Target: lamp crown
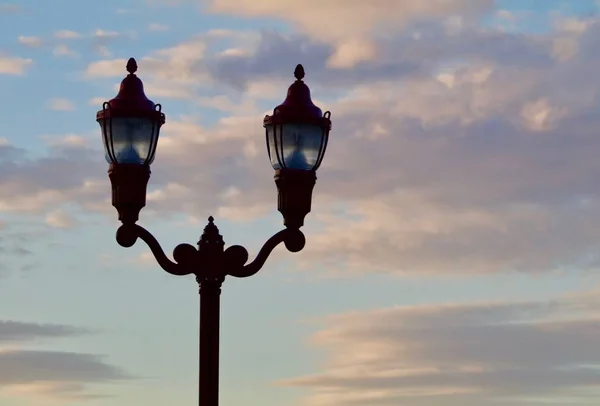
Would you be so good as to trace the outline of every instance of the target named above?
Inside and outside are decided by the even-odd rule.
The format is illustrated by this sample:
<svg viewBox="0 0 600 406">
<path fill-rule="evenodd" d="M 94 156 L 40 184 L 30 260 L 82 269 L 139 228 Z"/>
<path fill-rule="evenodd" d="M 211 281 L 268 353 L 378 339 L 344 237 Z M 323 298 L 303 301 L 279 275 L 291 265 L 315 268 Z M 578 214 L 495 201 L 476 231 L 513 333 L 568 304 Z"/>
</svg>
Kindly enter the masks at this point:
<svg viewBox="0 0 600 406">
<path fill-rule="evenodd" d="M 286 98 L 279 106 L 275 107 L 273 114 L 265 117 L 263 124 L 268 125 L 275 123 L 292 123 L 313 124 L 322 125 L 323 119 L 323 113 L 321 109 L 312 102 L 310 89 L 303 80 L 305 76 L 305 70 L 302 64 L 298 64 L 295 69 L 294 74 L 296 81 L 289 86 Z"/>
</svg>

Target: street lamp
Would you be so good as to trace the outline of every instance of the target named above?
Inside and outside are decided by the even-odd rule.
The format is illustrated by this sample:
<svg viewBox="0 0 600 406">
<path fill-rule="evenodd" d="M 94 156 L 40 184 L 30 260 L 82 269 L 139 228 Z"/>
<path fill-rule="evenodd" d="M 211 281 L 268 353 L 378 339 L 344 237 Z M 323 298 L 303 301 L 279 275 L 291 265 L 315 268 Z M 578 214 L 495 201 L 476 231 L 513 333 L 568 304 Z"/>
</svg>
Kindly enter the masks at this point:
<svg viewBox="0 0 600 406">
<path fill-rule="evenodd" d="M 112 204 L 117 210 L 122 224 L 117 231 L 116 240 L 122 247 L 132 247 L 139 237 L 148 245 L 159 265 L 168 273 L 179 276 L 194 274 L 199 285 L 200 301 L 200 335 L 199 406 L 217 406 L 219 381 L 219 329 L 221 285 L 227 275 L 240 278 L 252 276 L 260 270 L 275 247 L 282 243 L 291 252 L 300 252 L 305 246 L 305 237 L 300 230 L 311 207 L 312 191 L 316 181 L 316 172 L 322 161 L 326 148 L 331 127 L 330 112 L 323 113 L 311 100 L 309 89 L 303 81 L 305 69 L 299 64 L 294 72 L 296 80 L 289 88 L 285 101 L 264 118 L 263 125 L 265 129 L 268 155 L 275 172 L 275 181 L 278 191 L 278 210 L 282 213 L 285 228 L 267 240 L 254 260 L 248 263 L 248 252 L 243 246 L 235 245 L 225 249 L 223 239 L 211 215 L 196 248 L 189 244 L 180 244 L 173 251 L 174 262 L 168 258 L 156 238 L 147 230 L 136 224 L 141 210 L 145 205 L 147 183 L 150 176 L 150 167 L 155 155 L 160 128 L 166 122 L 160 104 L 155 104 L 145 96 L 142 82 L 135 74 L 138 66 L 132 57 L 127 64 L 128 76 L 122 81 L 118 96 L 103 105 L 103 109 L 97 113 L 97 120 L 101 127 L 106 159 L 110 165 L 108 172 L 112 187 Z"/>
</svg>

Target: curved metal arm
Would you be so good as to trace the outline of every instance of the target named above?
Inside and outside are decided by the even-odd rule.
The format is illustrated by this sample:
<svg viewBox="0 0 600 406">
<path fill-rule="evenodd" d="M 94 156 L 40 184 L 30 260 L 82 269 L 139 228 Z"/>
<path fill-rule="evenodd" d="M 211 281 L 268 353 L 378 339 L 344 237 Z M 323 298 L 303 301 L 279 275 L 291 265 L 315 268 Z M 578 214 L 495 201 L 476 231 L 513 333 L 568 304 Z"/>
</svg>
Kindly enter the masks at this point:
<svg viewBox="0 0 600 406">
<path fill-rule="evenodd" d="M 280 231 L 267 240 L 255 258 L 251 263 L 244 265 L 248 258 L 248 253 L 246 249 L 240 246 L 232 246 L 225 250 L 225 260 L 227 264 L 226 270 L 227 274 L 235 277 L 242 278 L 251 276 L 255 274 L 262 268 L 270 254 L 282 241 L 290 252 L 299 252 L 304 248 L 305 242 L 304 234 L 298 229 L 285 229 Z"/>
<path fill-rule="evenodd" d="M 128 225 L 123 225 L 117 230 L 116 239 L 119 244 L 124 247 L 130 247 L 134 245 L 138 238 L 142 239 L 147 244 L 161 268 L 172 275 L 183 276 L 193 272 L 186 266 L 178 262 L 174 262 L 169 259 L 164 252 L 160 244 L 154 236 L 146 229 L 136 224 L 126 224 Z"/>
</svg>

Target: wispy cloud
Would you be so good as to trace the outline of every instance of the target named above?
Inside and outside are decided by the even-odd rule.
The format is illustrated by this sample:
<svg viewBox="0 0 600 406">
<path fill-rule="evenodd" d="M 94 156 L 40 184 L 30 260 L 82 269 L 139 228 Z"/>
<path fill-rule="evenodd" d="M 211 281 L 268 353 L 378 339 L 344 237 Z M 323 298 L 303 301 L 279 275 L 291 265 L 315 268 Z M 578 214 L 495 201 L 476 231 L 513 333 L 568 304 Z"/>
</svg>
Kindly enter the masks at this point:
<svg viewBox="0 0 600 406">
<path fill-rule="evenodd" d="M 58 44 L 60 45 L 55 46 L 53 50 L 53 55 L 57 57 L 76 57 L 78 56 L 77 52 L 72 49 L 67 45 L 65 44 Z"/>
<path fill-rule="evenodd" d="M 305 403 L 312 406 L 371 404 L 391 405 L 402 403 L 426 406 L 437 406 L 442 398 L 445 405 L 509 405 L 526 403 L 539 404 L 534 400 L 570 401 L 586 403 L 597 391 L 600 375 L 594 365 L 600 362 L 593 354 L 600 332 L 597 314 L 599 302 L 598 291 L 577 296 L 562 297 L 551 301 L 432 305 L 399 307 L 331 316 L 324 320 L 328 326 L 312 336 L 312 343 L 329 353 L 322 373 L 279 382 L 284 385 L 307 387 L 314 391 Z"/>
<path fill-rule="evenodd" d="M 47 225 L 53 228 L 64 229 L 69 229 L 76 225 L 78 222 L 71 214 L 66 211 L 61 209 L 53 211 L 46 216 L 45 221 Z"/>
<path fill-rule="evenodd" d="M 53 98 L 47 102 L 47 107 L 52 110 L 57 111 L 71 111 L 75 110 L 75 106 L 70 100 L 63 98 Z"/>
<path fill-rule="evenodd" d="M 31 47 L 40 47 L 43 45 L 43 41 L 40 37 L 32 36 L 19 36 L 18 38 L 18 42 L 23 45 Z"/>
<path fill-rule="evenodd" d="M 148 29 L 149 31 L 162 32 L 167 31 L 169 30 L 169 26 L 164 24 L 156 23 L 152 23 L 148 25 Z"/>
<path fill-rule="evenodd" d="M 23 11 L 22 7 L 17 4 L 5 3 L 0 3 L 0 14 L 14 14 L 19 13 Z"/>
<path fill-rule="evenodd" d="M 57 31 L 53 34 L 54 38 L 66 40 L 67 39 L 78 39 L 84 37 L 80 33 L 70 30 L 61 30 Z"/>
<path fill-rule="evenodd" d="M 23 75 L 26 71 L 29 66 L 33 63 L 33 60 L 28 58 L 8 57 L 4 56 L 0 56 L 0 74 L 13 75 Z"/>
<path fill-rule="evenodd" d="M 132 379 L 129 375 L 118 368 L 104 362 L 99 355 L 73 352 L 47 351 L 28 349 L 19 349 L 16 345 L 41 339 L 55 339 L 80 336 L 91 333 L 89 330 L 66 325 L 50 324 L 41 324 L 0 320 L 0 343 L 13 345 L 10 349 L 6 348 L 0 348 L 0 388 L 4 394 L 36 396 L 41 396 L 47 398 L 58 398 L 65 397 L 82 398 L 98 396 L 89 389 L 90 384 Z"/>
</svg>

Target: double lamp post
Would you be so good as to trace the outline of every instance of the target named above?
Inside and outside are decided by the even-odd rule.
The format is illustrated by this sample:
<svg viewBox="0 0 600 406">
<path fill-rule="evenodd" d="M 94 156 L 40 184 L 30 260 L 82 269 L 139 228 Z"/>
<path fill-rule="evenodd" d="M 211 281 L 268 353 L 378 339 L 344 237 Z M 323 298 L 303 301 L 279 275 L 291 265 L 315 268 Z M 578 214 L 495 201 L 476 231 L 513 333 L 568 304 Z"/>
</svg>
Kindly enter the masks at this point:
<svg viewBox="0 0 600 406">
<path fill-rule="evenodd" d="M 135 59 L 130 58 L 126 67 L 129 74 L 122 80 L 118 96 L 103 104 L 102 110 L 97 113 L 97 121 L 101 127 L 106 159 L 109 164 L 108 172 L 112 187 L 112 202 L 122 223 L 116 234 L 116 240 L 122 247 L 132 247 L 139 237 L 148 245 L 159 265 L 168 273 L 179 276 L 194 274 L 199 287 L 200 299 L 199 377 L 199 406 L 217 406 L 219 386 L 219 327 L 221 286 L 226 276 L 242 278 L 254 275 L 262 268 L 273 249 L 281 243 L 291 252 L 299 252 L 304 248 L 305 238 L 300 229 L 304 223 L 304 219 L 311 209 L 312 192 L 316 181 L 316 172 L 322 161 L 326 148 L 331 127 L 330 112 L 324 113 L 312 102 L 309 89 L 303 81 L 305 69 L 299 64 L 294 73 L 297 80 L 289 87 L 286 100 L 263 119 L 268 156 L 275 173 L 275 181 L 278 192 L 278 209 L 282 214 L 285 228 L 267 240 L 254 260 L 248 263 L 248 252 L 243 246 L 235 245 L 225 249 L 223 239 L 211 216 L 197 245 L 180 244 L 173 251 L 173 261 L 169 259 L 154 236 L 144 228 L 136 224 L 141 210 L 145 206 L 147 185 L 150 177 L 150 166 L 155 156 L 161 126 L 166 122 L 160 104 L 155 104 L 145 96 L 142 80 L 136 76 L 137 66 Z"/>
</svg>

